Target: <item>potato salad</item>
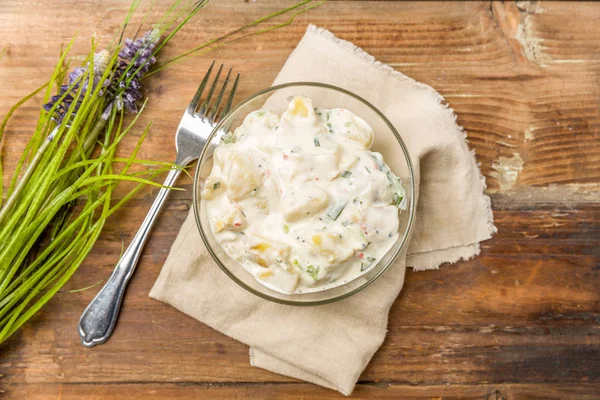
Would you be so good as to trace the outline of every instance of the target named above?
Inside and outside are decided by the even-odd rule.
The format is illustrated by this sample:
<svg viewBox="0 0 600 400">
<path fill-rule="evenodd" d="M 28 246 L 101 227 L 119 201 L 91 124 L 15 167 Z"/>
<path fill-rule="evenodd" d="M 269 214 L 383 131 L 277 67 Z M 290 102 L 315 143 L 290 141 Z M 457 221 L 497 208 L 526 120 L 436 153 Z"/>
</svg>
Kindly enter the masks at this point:
<svg viewBox="0 0 600 400">
<path fill-rule="evenodd" d="M 400 181 L 388 167 L 379 153 L 370 150 L 374 137 L 373 129 L 362 119 L 344 108 L 326 109 L 315 108 L 310 98 L 298 96 L 292 98 L 285 112 L 280 116 L 264 109 L 250 113 L 236 130 L 223 136 L 221 144 L 215 150 L 211 174 L 204 182 L 201 195 L 213 233 L 222 248 L 260 282 L 273 290 L 287 294 L 320 291 L 346 283 L 365 273 L 382 258 L 398 238 L 399 210 L 405 209 L 405 192 Z"/>
</svg>

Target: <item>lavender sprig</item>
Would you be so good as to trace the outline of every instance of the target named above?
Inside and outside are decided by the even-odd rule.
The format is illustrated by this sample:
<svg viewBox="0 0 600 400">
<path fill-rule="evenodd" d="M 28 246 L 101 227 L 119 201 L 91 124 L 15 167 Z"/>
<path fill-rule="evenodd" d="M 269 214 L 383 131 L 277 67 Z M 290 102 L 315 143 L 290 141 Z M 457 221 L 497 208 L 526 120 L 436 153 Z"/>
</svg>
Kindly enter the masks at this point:
<svg viewBox="0 0 600 400">
<path fill-rule="evenodd" d="M 143 97 L 141 80 L 144 76 L 157 61 L 154 55 L 154 50 L 160 37 L 160 30 L 152 29 L 144 34 L 140 39 L 125 39 L 124 44 L 118 55 L 120 59 L 116 64 L 110 78 L 102 82 L 103 89 L 99 93 L 100 97 L 107 93 L 110 101 L 102 116 L 105 121 L 112 111 L 113 102 L 119 111 L 124 107 L 130 114 L 139 112 L 137 102 Z M 87 74 L 89 66 L 75 68 L 69 75 L 69 84 L 62 85 L 58 94 L 51 97 L 50 101 L 42 107 L 49 112 L 58 102 L 53 119 L 60 125 L 70 107 L 74 103 L 72 115 L 76 113 L 81 105 L 83 96 L 87 90 L 96 88 L 110 60 L 110 53 L 105 50 L 94 55 L 94 73 L 91 88 L 87 78 L 83 78 Z M 78 96 L 78 90 L 82 84 L 83 88 Z"/>
<path fill-rule="evenodd" d="M 110 60 L 110 54 L 106 49 L 94 55 L 94 66 L 93 81 L 90 86 L 89 78 L 85 77 L 87 75 L 89 64 L 83 67 L 76 67 L 69 75 L 69 83 L 61 86 L 58 94 L 51 97 L 50 101 L 42 106 L 47 111 L 51 111 L 55 105 L 59 102 L 54 112 L 52 119 L 60 125 L 69 109 L 74 101 L 73 116 L 77 112 L 82 102 L 82 96 L 86 93 L 88 89 L 92 90 L 96 88 L 107 67 Z M 110 80 L 105 80 L 102 84 L 104 88 L 110 86 Z M 83 85 L 81 92 L 78 92 L 81 85 Z M 103 95 L 103 90 L 101 90 L 99 95 Z"/>
<path fill-rule="evenodd" d="M 123 114 L 128 107 L 125 102 L 135 103 L 136 90 L 141 94 L 141 80 L 194 53 L 199 54 L 247 36 L 239 29 L 156 66 L 153 59 L 178 31 L 206 4 L 208 0 L 173 0 L 173 4 L 157 24 L 157 32 L 166 35 L 161 40 L 154 34 L 141 36 L 141 42 L 121 43 L 125 47 L 110 49 L 110 61 L 99 81 L 89 65 L 75 70 L 64 83 L 80 84 L 75 90 L 63 87 L 49 112 L 43 112 L 25 153 L 18 164 L 11 182 L 9 199 L 0 210 L 0 308 L 0 344 L 14 333 L 49 301 L 63 286 L 82 263 L 98 239 L 106 220 L 140 189 L 142 183 L 155 184 L 147 180 L 140 180 L 138 173 L 128 173 L 129 166 L 137 162 L 136 154 L 148 131 L 147 127 L 124 167 L 117 174 L 113 169 L 117 145 L 136 124 L 139 114 L 125 128 L 122 124 L 123 120 L 116 110 L 120 105 Z M 248 24 L 242 29 L 252 29 L 286 12 L 296 10 L 288 21 L 250 33 L 256 35 L 290 24 L 295 16 L 315 6 L 299 8 L 315 0 L 303 1 Z M 0 139 L 10 115 L 23 103 L 45 87 L 49 92 L 57 78 L 63 76 L 65 60 L 73 41 L 61 55 L 48 83 L 19 102 L 0 124 Z M 138 186 L 113 205 L 113 190 L 119 180 L 133 180 L 139 182 Z M 131 23 L 131 18 L 141 2 L 132 0 L 132 5 L 116 37 L 123 37 L 123 32 Z M 169 170 L 170 166 L 148 172 L 149 179 Z M 56 137 L 47 136 L 49 120 L 55 125 Z M 63 106 L 63 115 L 59 124 L 54 112 L 59 105 Z M 40 240 L 48 231 L 53 240 L 46 244 Z M 156 46 L 149 49 L 151 53 L 134 54 L 156 42 Z M 153 64 L 149 71 L 140 57 L 145 57 Z M 73 200 L 82 206 L 64 211 Z M 79 96 L 82 102 L 77 112 L 73 114 Z M 111 108 L 106 115 L 99 115 L 109 104 Z M 119 57 L 118 53 L 126 47 L 131 50 Z M 67 95 L 71 95 L 70 104 L 62 104 Z M 56 217 L 65 212 L 65 224 Z M 105 136 L 99 146 L 95 147 L 101 134 Z"/>
<path fill-rule="evenodd" d="M 144 34 L 142 37 L 134 40 L 130 39 L 126 39 L 123 47 L 119 54 L 120 60 L 116 68 L 113 80 L 116 84 L 109 89 L 114 94 L 117 107 L 120 111 L 123 105 L 127 111 L 131 113 L 137 113 L 138 109 L 137 102 L 143 97 L 141 80 L 154 64 L 158 61 L 154 55 L 154 50 L 160 37 L 160 31 L 157 29 L 152 29 Z"/>
<path fill-rule="evenodd" d="M 109 79 L 104 80 L 98 94 L 101 97 L 108 93 L 109 97 L 109 103 L 90 131 L 83 145 L 84 152 L 91 148 L 111 115 L 114 103 L 119 111 L 125 106 L 126 111 L 133 113 L 138 113 L 137 101 L 143 97 L 141 91 L 142 86 L 140 81 L 156 61 L 153 51 L 160 36 L 160 30 L 153 29 L 136 40 L 126 39 L 123 47 L 119 53 L 120 59 Z M 42 106 L 47 111 L 55 110 L 51 118 L 58 124 L 50 133 L 39 148 L 29 164 L 21 180 L 0 210 L 0 223 L 4 220 L 12 208 L 41 159 L 44 153 L 54 139 L 68 111 L 72 108 L 70 118 L 72 120 L 82 104 L 86 92 L 95 90 L 103 77 L 110 61 L 111 55 L 106 49 L 94 55 L 93 78 L 91 83 L 87 76 L 89 69 L 89 63 L 85 66 L 75 68 L 69 75 L 69 83 L 61 86 L 58 94 L 51 97 L 50 101 Z"/>
</svg>

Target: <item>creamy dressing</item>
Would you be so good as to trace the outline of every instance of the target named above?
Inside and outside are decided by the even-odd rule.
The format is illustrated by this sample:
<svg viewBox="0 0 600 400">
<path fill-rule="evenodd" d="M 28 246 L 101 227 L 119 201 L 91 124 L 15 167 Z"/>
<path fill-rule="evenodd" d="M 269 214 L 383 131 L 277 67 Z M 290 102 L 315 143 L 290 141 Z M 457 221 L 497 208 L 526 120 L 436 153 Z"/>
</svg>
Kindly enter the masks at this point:
<svg viewBox="0 0 600 400">
<path fill-rule="evenodd" d="M 381 154 L 369 151 L 374 137 L 373 129 L 363 120 L 346 109 L 314 109 L 310 98 L 294 97 L 281 117 L 267 110 L 261 110 L 250 113 L 235 131 L 225 136 L 215 151 L 211 174 L 206 180 L 201 194 L 213 233 L 224 250 L 265 286 L 282 293 L 304 293 L 318 291 L 341 285 L 365 273 L 382 258 L 398 238 L 399 209 L 405 209 L 405 193 L 400 181 L 384 163 Z"/>
</svg>

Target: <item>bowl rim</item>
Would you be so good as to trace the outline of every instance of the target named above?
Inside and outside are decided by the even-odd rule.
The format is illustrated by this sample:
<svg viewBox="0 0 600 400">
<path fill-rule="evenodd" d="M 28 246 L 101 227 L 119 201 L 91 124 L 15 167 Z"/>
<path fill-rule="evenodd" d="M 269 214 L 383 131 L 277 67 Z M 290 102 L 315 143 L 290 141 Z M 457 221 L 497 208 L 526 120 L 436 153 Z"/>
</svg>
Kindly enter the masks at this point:
<svg viewBox="0 0 600 400">
<path fill-rule="evenodd" d="M 333 85 L 319 82 L 303 81 L 296 81 L 271 86 L 255 93 L 243 100 L 220 120 L 209 135 L 198 159 L 193 180 L 193 198 L 192 203 L 195 220 L 202 240 L 212 258 L 225 274 L 240 286 L 249 292 L 265 300 L 280 304 L 294 306 L 316 306 L 335 302 L 349 297 L 361 291 L 370 285 L 387 272 L 407 245 L 413 227 L 416 210 L 416 185 L 413 164 L 408 149 L 401 136 L 389 119 L 375 106 L 360 96 L 346 89 Z M 209 147 L 208 145 L 227 119 L 239 109 L 259 96 L 293 86 L 306 86 L 330 89 L 349 95 L 368 106 L 383 120 L 393 133 L 401 147 L 407 163 L 411 182 L 411 198 L 408 223 L 400 245 L 393 254 L 389 262 L 369 280 L 352 290 L 331 298 L 311 301 L 299 301 L 276 298 L 252 288 L 242 281 L 224 265 L 215 253 L 206 236 L 201 222 L 199 206 L 200 196 L 198 185 L 201 163 L 204 158 Z"/>
</svg>

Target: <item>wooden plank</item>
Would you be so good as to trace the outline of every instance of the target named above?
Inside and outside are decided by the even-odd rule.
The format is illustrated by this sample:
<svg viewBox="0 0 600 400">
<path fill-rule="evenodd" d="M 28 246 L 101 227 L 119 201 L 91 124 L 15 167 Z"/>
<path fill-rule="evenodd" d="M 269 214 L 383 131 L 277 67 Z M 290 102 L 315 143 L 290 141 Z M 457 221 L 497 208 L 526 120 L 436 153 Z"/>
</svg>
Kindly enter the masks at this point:
<svg viewBox="0 0 600 400">
<path fill-rule="evenodd" d="M 597 222 L 600 218 L 600 203 L 584 204 L 528 210 L 496 209 L 496 219 L 500 232 L 493 241 L 485 243 L 482 255 L 471 261 L 433 271 L 408 274 L 404 290 L 391 312 L 388 338 L 361 378 L 368 381 L 387 379 L 406 384 L 474 384 L 481 382 L 575 383 L 600 381 L 600 316 L 598 312 L 600 276 L 598 272 L 600 233 Z M 246 347 L 163 304 L 146 297 L 187 211 L 178 205 L 171 205 L 163 215 L 146 251 L 126 298 L 122 316 L 114 336 L 109 343 L 91 350 L 79 345 L 76 329 L 78 317 L 99 288 L 76 293 L 62 292 L 18 335 L 5 346 L 0 371 L 8 382 L 168 382 L 176 380 L 206 382 L 265 381 L 290 381 L 288 378 L 250 367 Z M 118 228 L 114 219 L 88 261 L 68 285 L 68 289 L 85 287 L 107 277 L 118 256 L 121 246 Z M 124 232 L 132 232 L 152 199 L 146 198 L 143 207 L 129 207 L 119 225 Z"/>
<path fill-rule="evenodd" d="M 309 398 L 316 398 L 324 400 L 348 398 L 339 393 L 307 384 L 293 384 L 227 385 L 200 385 L 192 383 L 178 384 L 133 384 L 100 386 L 95 385 L 43 384 L 10 386 L 6 387 L 6 400 L 46 400 L 55 399 L 118 400 L 122 399 L 145 400 L 184 398 L 223 400 L 238 399 L 255 399 L 270 400 L 274 399 L 301 400 Z M 541 387 L 532 385 L 522 385 L 514 384 L 466 386 L 460 385 L 418 387 L 383 382 L 375 384 L 358 384 L 351 398 L 359 400 L 376 398 L 394 400 L 412 399 L 485 400 L 566 400 L 570 399 L 585 400 L 598 399 L 597 387 L 590 385 L 549 385 Z"/>
<path fill-rule="evenodd" d="M 600 56 L 592 34 L 586 33 L 600 13 L 600 5 L 588 3 L 578 4 L 546 3 L 523 10 L 511 3 L 504 6 L 508 11 L 482 3 L 407 4 L 403 2 L 335 2 L 299 16 L 296 23 L 277 32 L 231 44 L 211 55 L 232 65 L 244 74 L 238 100 L 269 85 L 309 22 L 330 28 L 334 33 L 363 47 L 381 60 L 419 80 L 432 85 L 443 94 L 459 116 L 459 123 L 464 126 L 492 190 L 501 190 L 504 178 L 495 171 L 516 154 L 524 161 L 516 181 L 516 186 L 595 182 L 600 179 L 600 142 L 599 138 L 600 110 L 594 105 L 599 93 L 589 89 L 597 87 Z M 98 39 L 107 42 L 128 3 L 114 0 L 106 3 L 110 13 L 93 15 L 93 2 L 65 2 L 62 7 L 20 7 L 16 1 L 0 4 L 0 36 L 8 51 L 0 69 L 0 80 L 10 89 L 0 100 L 0 113 L 47 77 L 60 43 L 70 40 L 74 30 L 70 10 L 77 9 L 89 22 L 78 27 L 82 39 L 96 32 Z M 152 99 L 143 121 L 154 120 L 154 129 L 141 156 L 170 161 L 174 156 L 172 132 L 210 58 L 203 57 L 186 61 L 150 80 L 148 93 Z M 173 55 L 287 4 L 284 0 L 262 4 L 221 1 L 211 3 L 196 23 L 190 24 L 166 50 L 165 56 Z M 17 115 L 5 144 L 8 171 L 13 167 L 39 110 L 39 104 L 33 102 Z M 532 45 L 546 64 L 529 60 L 523 54 Z M 53 36 L 42 41 L 31 32 L 53 31 Z M 81 53 L 87 46 L 86 40 L 79 40 L 73 54 Z M 123 152 L 130 151 L 134 144 L 133 139 L 123 146 Z M 569 20 L 568 15 L 577 15 L 577 22 L 555 23 Z M 159 15 L 159 6 L 149 19 Z M 528 32 L 522 39 L 519 32 Z"/>
<path fill-rule="evenodd" d="M 147 93 L 152 98 L 141 123 L 154 120 L 153 129 L 139 156 L 163 161 L 174 159 L 173 130 L 212 57 L 232 65 L 243 74 L 238 101 L 270 84 L 310 22 L 330 29 L 340 37 L 354 42 L 382 61 L 440 91 L 457 114 L 487 178 L 500 234 L 483 244 L 480 258 L 424 273 L 408 273 L 404 290 L 391 311 L 388 338 L 361 378 L 356 398 L 425 398 L 435 396 L 451 398 L 596 398 L 600 390 L 600 292 L 600 173 L 599 98 L 600 52 L 598 48 L 600 4 L 548 2 L 491 3 L 475 2 L 366 2 L 334 1 L 301 16 L 290 27 L 228 46 L 209 55 L 189 60 L 150 79 Z M 147 296 L 191 203 L 191 192 L 174 193 L 153 234 L 128 293 L 118 329 L 109 344 L 90 350 L 80 346 L 75 328 L 81 311 L 100 287 L 76 293 L 67 292 L 106 279 L 121 251 L 121 240 L 129 242 L 156 193 L 148 188 L 111 220 L 92 254 L 62 293 L 0 349 L 0 384 L 10 398 L 163 398 L 180 396 L 218 398 L 339 398 L 339 394 L 249 366 L 247 347 Z M 97 2 L 68 0 L 58 5 L 46 0 L 0 2 L 0 48 L 9 48 L 0 65 L 0 114 L 48 77 L 59 47 L 80 31 L 74 54 L 85 52 L 92 34 L 106 44 L 129 6 L 129 1 L 106 0 L 99 11 Z M 289 4 L 282 0 L 250 2 L 214 1 L 165 51 L 171 56 Z M 11 171 L 35 123 L 41 101 L 39 96 L 15 115 L 2 148 L 6 168 Z M 136 136 L 123 144 L 122 153 L 131 152 Z M 164 5 L 159 4 L 148 19 L 156 19 Z"/>
</svg>

